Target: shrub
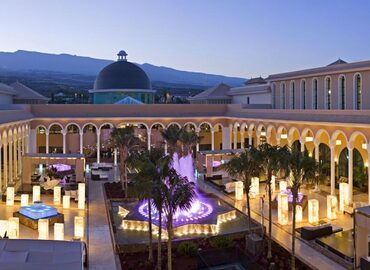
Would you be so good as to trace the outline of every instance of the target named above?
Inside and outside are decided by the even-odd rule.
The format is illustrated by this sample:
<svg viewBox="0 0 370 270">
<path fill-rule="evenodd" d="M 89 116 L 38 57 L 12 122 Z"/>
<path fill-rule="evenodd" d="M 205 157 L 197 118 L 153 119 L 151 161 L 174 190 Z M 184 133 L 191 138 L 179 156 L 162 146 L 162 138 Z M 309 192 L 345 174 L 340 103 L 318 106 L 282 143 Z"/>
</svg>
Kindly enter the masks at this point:
<svg viewBox="0 0 370 270">
<path fill-rule="evenodd" d="M 211 247 L 221 249 L 228 248 L 233 246 L 233 242 L 227 237 L 223 236 L 219 236 L 209 239 Z"/>
<path fill-rule="evenodd" d="M 189 256 L 195 256 L 197 253 L 198 248 L 197 244 L 193 243 L 194 242 L 186 241 L 188 242 L 183 242 L 178 245 L 177 250 L 180 254 L 186 255 Z"/>
</svg>

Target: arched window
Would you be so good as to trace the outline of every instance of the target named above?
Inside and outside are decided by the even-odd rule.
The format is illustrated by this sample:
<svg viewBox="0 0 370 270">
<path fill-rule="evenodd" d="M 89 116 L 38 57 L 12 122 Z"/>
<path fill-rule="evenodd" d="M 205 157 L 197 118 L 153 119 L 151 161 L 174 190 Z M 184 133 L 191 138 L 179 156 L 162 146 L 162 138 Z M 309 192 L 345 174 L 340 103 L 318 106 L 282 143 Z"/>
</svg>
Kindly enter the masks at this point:
<svg viewBox="0 0 370 270">
<path fill-rule="evenodd" d="M 361 108 L 361 76 L 360 74 L 356 74 L 355 77 L 355 106 L 354 106 L 356 110 L 360 110 Z"/>
<path fill-rule="evenodd" d="M 331 81 L 330 77 L 327 77 L 325 80 L 325 97 L 326 105 L 326 109 L 330 110 L 331 108 Z"/>
<path fill-rule="evenodd" d="M 272 109 L 275 109 L 276 107 L 275 103 L 276 101 L 276 86 L 274 83 L 272 86 Z"/>
<path fill-rule="evenodd" d="M 306 81 L 304 80 L 302 80 L 301 87 L 301 109 L 306 109 Z"/>
<path fill-rule="evenodd" d="M 317 110 L 318 108 L 318 83 L 317 79 L 314 79 L 313 82 L 313 109 Z"/>
<path fill-rule="evenodd" d="M 281 86 L 281 108 L 284 109 L 286 108 L 286 94 L 285 87 L 285 83 L 282 83 Z"/>
<path fill-rule="evenodd" d="M 290 109 L 295 109 L 295 83 L 293 82 L 291 82 L 290 87 Z"/>
<path fill-rule="evenodd" d="M 338 95 L 339 99 L 339 108 L 340 110 L 344 110 L 345 108 L 345 76 L 340 76 L 339 79 L 339 83 L 338 87 L 339 91 Z"/>
</svg>

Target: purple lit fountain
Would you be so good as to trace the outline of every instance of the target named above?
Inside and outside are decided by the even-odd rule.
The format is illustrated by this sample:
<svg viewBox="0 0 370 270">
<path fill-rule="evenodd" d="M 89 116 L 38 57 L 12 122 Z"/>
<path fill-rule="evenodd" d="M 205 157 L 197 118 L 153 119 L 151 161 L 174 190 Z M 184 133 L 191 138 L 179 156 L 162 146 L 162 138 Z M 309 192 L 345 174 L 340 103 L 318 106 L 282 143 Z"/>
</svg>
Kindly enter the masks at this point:
<svg viewBox="0 0 370 270">
<path fill-rule="evenodd" d="M 202 219 L 207 217 L 213 212 L 213 208 L 211 204 L 206 202 L 206 199 L 195 189 L 196 195 L 193 200 L 191 208 L 188 210 L 180 210 L 175 213 L 174 218 L 174 226 L 180 226 L 189 223 L 196 223 Z M 191 154 L 186 155 L 179 158 L 178 154 L 174 152 L 171 166 L 180 175 L 187 178 L 189 182 L 195 182 L 195 171 Z M 148 219 L 148 206 L 147 202 L 143 202 L 138 209 L 139 213 Z M 152 218 L 154 221 L 158 221 L 159 215 L 157 209 L 154 207 L 152 207 Z M 163 215 L 164 223 L 165 221 L 165 215 Z"/>
</svg>

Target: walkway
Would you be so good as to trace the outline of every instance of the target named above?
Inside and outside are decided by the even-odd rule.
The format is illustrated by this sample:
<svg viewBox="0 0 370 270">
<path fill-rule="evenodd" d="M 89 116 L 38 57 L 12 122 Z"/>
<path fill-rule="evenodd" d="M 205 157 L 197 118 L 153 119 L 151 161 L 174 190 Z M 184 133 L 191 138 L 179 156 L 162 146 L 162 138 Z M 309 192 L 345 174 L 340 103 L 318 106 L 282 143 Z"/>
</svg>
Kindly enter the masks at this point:
<svg viewBox="0 0 370 270">
<path fill-rule="evenodd" d="M 329 270 L 346 270 L 345 268 L 324 255 L 318 251 L 309 246 L 301 240 L 297 239 L 296 242 L 296 257 L 309 266 L 313 269 L 322 270 L 322 269 Z M 278 226 L 273 223 L 272 232 L 272 239 L 286 249 L 286 250 L 291 251 L 292 238 L 291 234 L 282 228 Z M 210 192 L 241 210 L 245 210 L 245 206 L 238 204 L 231 198 L 200 179 L 198 179 L 198 186 L 206 192 Z M 258 221 L 261 221 L 261 217 L 251 205 L 252 214 L 252 218 Z M 268 220 L 266 217 L 264 220 L 264 224 L 266 227 L 266 231 L 268 231 Z M 266 210 L 265 213 L 269 213 Z"/>
<path fill-rule="evenodd" d="M 89 254 L 89 270 L 111 270 L 118 269 L 116 265 L 116 257 L 113 250 L 111 237 L 108 222 L 103 191 L 103 181 L 93 181 L 89 180 L 89 197 L 88 218 L 89 216 L 88 226 L 89 240 L 88 238 Z"/>
</svg>

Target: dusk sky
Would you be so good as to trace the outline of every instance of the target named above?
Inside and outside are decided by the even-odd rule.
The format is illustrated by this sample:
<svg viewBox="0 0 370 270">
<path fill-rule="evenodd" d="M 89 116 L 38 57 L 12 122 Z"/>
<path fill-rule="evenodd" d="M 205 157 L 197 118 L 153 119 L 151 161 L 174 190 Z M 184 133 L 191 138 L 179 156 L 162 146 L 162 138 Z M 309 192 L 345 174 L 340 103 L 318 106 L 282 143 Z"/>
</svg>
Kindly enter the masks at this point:
<svg viewBox="0 0 370 270">
<path fill-rule="evenodd" d="M 172 67 L 177 69 L 245 77 L 257 76 L 326 65 L 340 58 L 349 61 L 370 60 L 370 0 L 345 1 L 301 0 L 282 1 L 240 0 L 167 0 L 101 1 L 87 0 L 83 1 L 71 0 L 56 1 L 46 0 L 2 0 L 0 7 L 0 51 L 15 51 L 19 49 L 53 53 L 66 53 L 108 59 L 116 59 L 115 53 L 121 49 L 128 51 L 130 61 Z"/>
</svg>

